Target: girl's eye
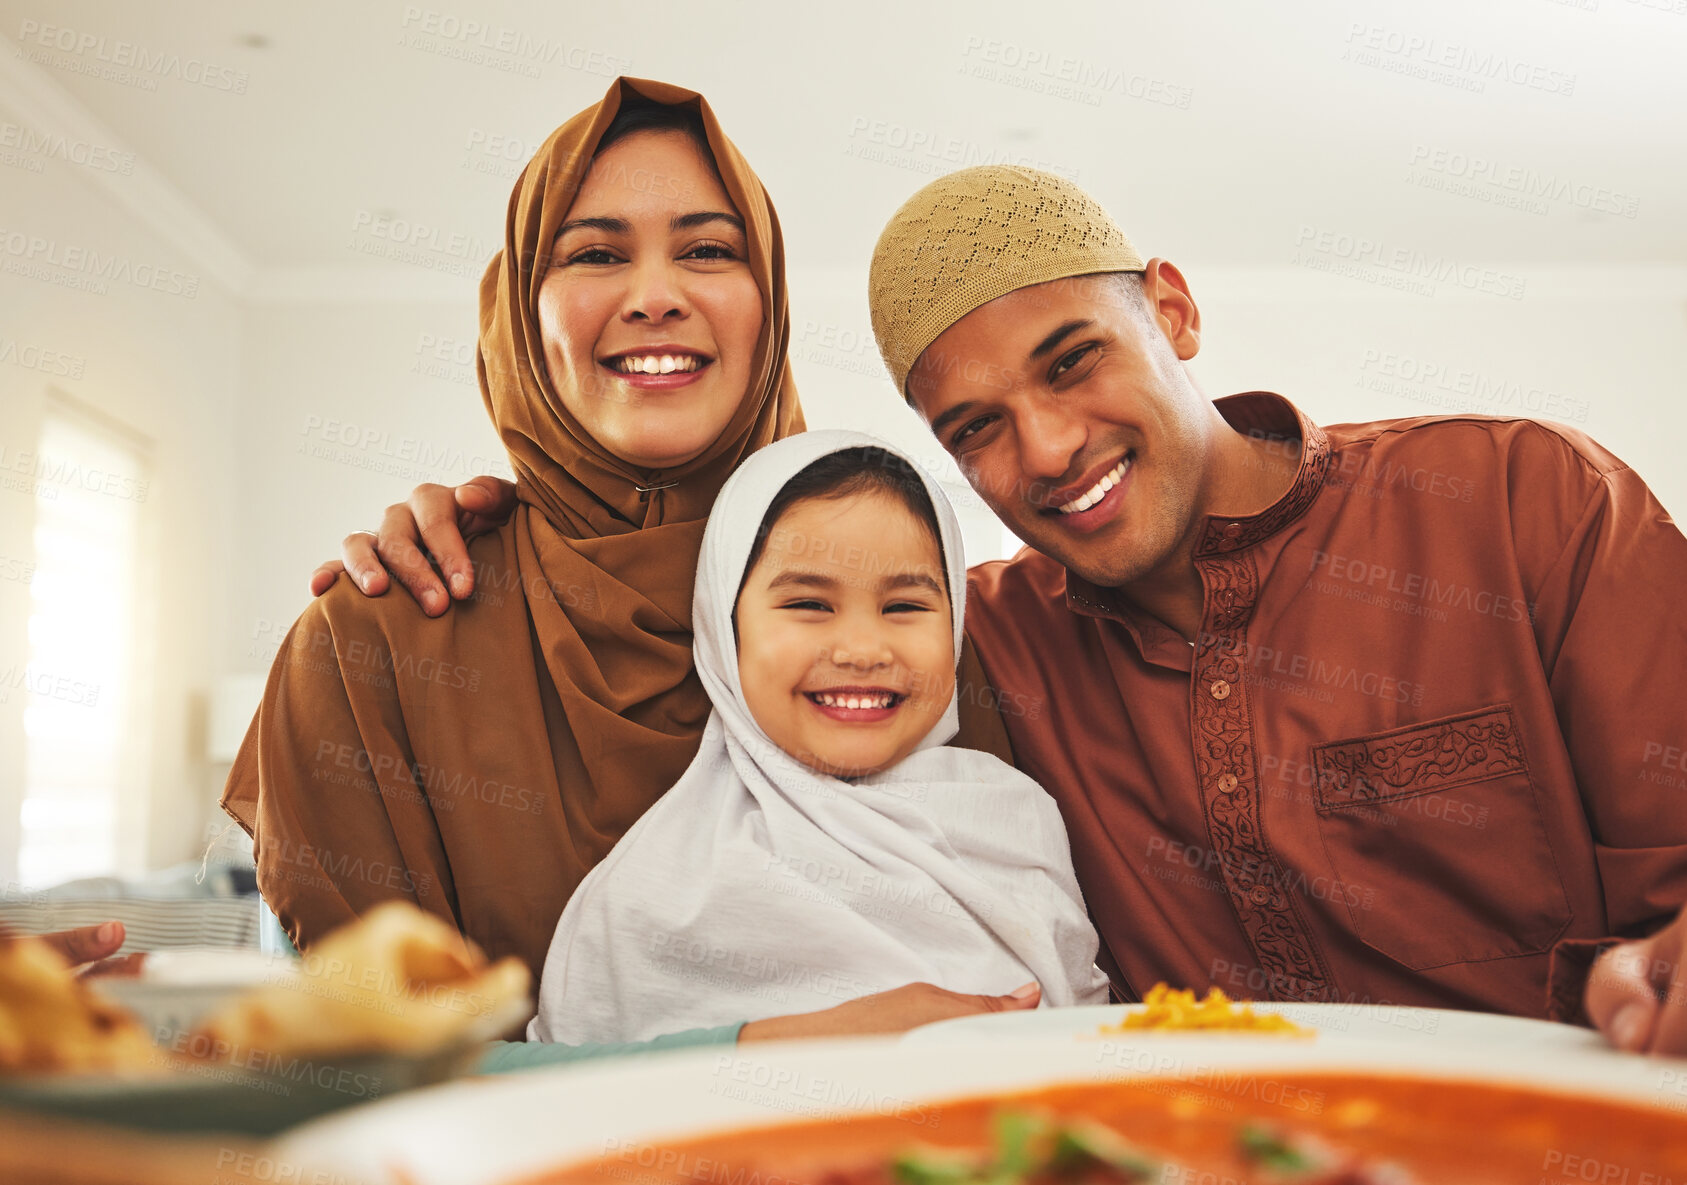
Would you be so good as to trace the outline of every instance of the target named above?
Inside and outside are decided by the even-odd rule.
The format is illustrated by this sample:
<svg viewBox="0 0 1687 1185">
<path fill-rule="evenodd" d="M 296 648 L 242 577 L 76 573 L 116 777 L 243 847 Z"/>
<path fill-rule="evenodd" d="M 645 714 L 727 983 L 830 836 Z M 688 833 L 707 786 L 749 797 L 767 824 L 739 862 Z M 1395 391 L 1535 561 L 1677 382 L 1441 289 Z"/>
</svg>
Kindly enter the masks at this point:
<svg viewBox="0 0 1687 1185">
<path fill-rule="evenodd" d="M 568 264 L 575 264 L 600 265 L 619 262 L 618 258 L 610 252 L 602 248 L 593 247 L 579 252 L 568 258 Z"/>
<path fill-rule="evenodd" d="M 1050 380 L 1058 378 L 1071 369 L 1089 353 L 1095 349 L 1094 343 L 1085 343 L 1058 359 L 1050 372 Z"/>
<path fill-rule="evenodd" d="M 801 610 L 825 611 L 827 607 L 824 603 L 814 600 L 803 600 L 785 603 L 779 608 Z"/>
<path fill-rule="evenodd" d="M 739 258 L 738 252 L 726 244 L 712 242 L 699 244 L 686 253 L 683 258 L 712 261 L 723 260 L 735 260 Z"/>
<path fill-rule="evenodd" d="M 930 606 L 912 602 L 898 602 L 887 606 L 885 612 L 889 613 L 906 612 L 931 612 Z"/>
</svg>

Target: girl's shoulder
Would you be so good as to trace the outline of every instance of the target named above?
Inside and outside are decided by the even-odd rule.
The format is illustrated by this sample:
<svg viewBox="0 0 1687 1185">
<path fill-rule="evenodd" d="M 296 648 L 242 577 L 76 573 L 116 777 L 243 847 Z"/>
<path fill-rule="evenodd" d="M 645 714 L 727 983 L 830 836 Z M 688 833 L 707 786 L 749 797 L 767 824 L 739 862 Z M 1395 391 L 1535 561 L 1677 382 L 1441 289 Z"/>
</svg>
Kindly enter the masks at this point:
<svg viewBox="0 0 1687 1185">
<path fill-rule="evenodd" d="M 988 788 L 1004 794 L 1026 795 L 1052 802 L 1041 785 L 1029 776 L 995 755 L 954 744 L 949 744 L 916 751 L 890 767 L 857 783 L 892 788 L 903 786 L 933 787 L 944 786 L 979 789 Z"/>
</svg>

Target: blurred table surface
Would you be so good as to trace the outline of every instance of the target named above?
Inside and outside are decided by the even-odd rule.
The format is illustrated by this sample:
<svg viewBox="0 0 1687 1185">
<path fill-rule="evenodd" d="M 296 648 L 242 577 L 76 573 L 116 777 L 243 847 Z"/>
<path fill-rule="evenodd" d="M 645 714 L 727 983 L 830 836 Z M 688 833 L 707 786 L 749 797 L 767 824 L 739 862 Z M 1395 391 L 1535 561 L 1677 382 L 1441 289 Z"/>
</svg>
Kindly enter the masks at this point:
<svg viewBox="0 0 1687 1185">
<path fill-rule="evenodd" d="M 47 1117 L 16 1110 L 0 1109 L 0 1181 L 8 1185 L 285 1185 L 340 1185 L 329 1175 L 279 1165 L 267 1154 L 268 1144 L 246 1136 L 164 1135 Z"/>
</svg>

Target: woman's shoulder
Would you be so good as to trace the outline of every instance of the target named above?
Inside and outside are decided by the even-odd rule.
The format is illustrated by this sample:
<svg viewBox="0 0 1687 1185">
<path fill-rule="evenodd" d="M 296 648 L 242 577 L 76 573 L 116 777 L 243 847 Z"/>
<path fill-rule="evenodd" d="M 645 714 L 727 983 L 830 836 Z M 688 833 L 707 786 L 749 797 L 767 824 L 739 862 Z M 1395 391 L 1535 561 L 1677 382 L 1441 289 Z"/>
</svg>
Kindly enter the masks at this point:
<svg viewBox="0 0 1687 1185">
<path fill-rule="evenodd" d="M 390 645 L 399 640 L 411 645 L 448 641 L 479 619 L 497 615 L 494 611 L 505 605 L 512 594 L 520 598 L 520 578 L 513 561 L 514 549 L 510 543 L 511 523 L 469 541 L 468 548 L 476 576 L 476 591 L 463 601 L 455 601 L 441 617 L 428 618 L 412 595 L 394 579 L 384 593 L 371 597 L 358 588 L 349 574 L 342 572 L 326 592 L 312 600 L 298 618 L 290 634 L 291 644 L 342 649 L 353 643 Z"/>
</svg>

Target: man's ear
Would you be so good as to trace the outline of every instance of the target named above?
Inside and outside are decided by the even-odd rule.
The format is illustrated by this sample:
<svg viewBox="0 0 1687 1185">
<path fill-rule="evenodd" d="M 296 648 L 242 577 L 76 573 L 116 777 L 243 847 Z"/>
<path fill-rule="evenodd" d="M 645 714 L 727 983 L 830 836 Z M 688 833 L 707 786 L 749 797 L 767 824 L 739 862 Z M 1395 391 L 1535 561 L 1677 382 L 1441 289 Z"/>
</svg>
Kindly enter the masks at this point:
<svg viewBox="0 0 1687 1185">
<path fill-rule="evenodd" d="M 1179 359 L 1187 362 L 1197 355 L 1200 345 L 1200 314 L 1187 282 L 1175 265 L 1157 256 L 1146 263 L 1142 280 L 1143 297 L 1158 327 L 1170 343 Z"/>
</svg>

